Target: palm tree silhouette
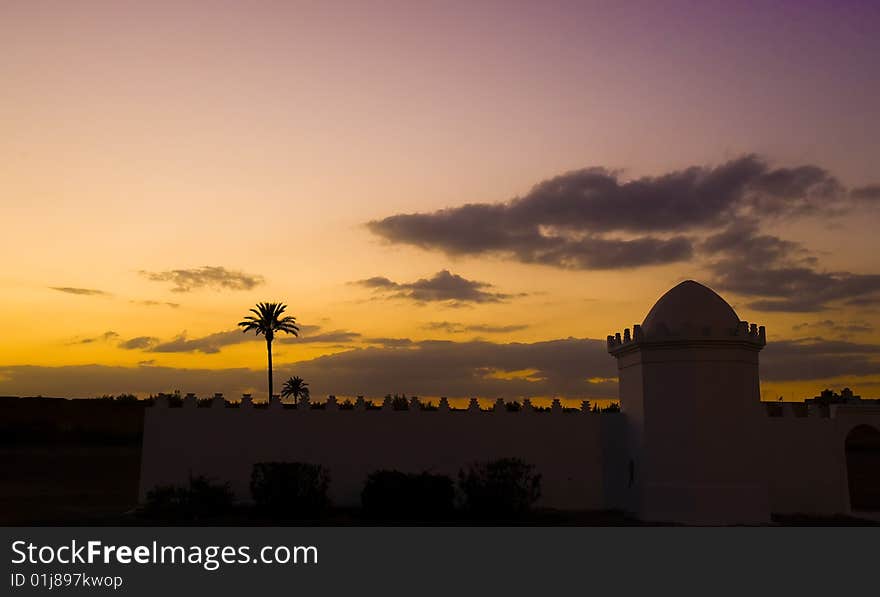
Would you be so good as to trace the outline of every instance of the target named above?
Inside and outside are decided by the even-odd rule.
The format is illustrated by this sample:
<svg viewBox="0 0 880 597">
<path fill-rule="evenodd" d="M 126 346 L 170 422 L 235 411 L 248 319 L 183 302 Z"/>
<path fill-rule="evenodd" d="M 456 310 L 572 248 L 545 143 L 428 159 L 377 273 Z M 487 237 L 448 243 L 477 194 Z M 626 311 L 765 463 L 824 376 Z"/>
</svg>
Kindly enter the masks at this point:
<svg viewBox="0 0 880 597">
<path fill-rule="evenodd" d="M 299 398 L 308 399 L 310 395 L 308 384 L 301 378 L 297 376 L 288 379 L 284 384 L 281 392 L 281 396 L 286 397 L 293 397 L 295 406 L 297 403 Z"/>
<path fill-rule="evenodd" d="M 272 360 L 272 343 L 277 332 L 283 332 L 297 336 L 299 329 L 293 316 L 281 316 L 288 306 L 282 303 L 258 303 L 255 308 L 249 310 L 254 314 L 245 317 L 238 325 L 243 328 L 244 334 L 252 330 L 258 335 L 264 335 L 266 340 L 268 359 L 268 376 L 269 402 L 271 402 L 273 391 Z"/>
</svg>

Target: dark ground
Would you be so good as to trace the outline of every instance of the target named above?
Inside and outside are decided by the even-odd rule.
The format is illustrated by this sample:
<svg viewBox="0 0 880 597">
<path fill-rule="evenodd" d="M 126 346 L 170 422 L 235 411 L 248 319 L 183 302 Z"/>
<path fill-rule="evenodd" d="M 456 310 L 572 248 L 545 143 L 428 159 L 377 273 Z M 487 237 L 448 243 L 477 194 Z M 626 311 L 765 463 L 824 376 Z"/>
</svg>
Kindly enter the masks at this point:
<svg viewBox="0 0 880 597">
<path fill-rule="evenodd" d="M 144 519 L 136 513 L 144 403 L 96 399 L 82 400 L 0 397 L 0 525 L 156 525 L 164 522 Z M 623 526 L 645 524 L 614 511 L 587 511 L 579 512 L 537 511 L 523 521 L 479 521 L 460 517 L 439 522 L 413 521 L 386 521 L 363 518 L 357 509 L 333 509 L 319 520 L 284 521 L 280 524 L 347 526 L 401 524 L 488 525 Z M 818 518 L 806 516 L 776 516 L 773 521 L 784 526 L 866 525 L 879 523 L 850 517 Z M 222 519 L 186 522 L 180 524 L 241 525 L 277 525 L 280 521 L 263 519 L 246 508 L 239 508 Z"/>
<path fill-rule="evenodd" d="M 100 400 L 72 400 L 45 398 L 20 398 L 0 397 L 0 525 L 73 524 L 117 518 L 136 506 L 140 463 L 143 411 L 143 403 Z"/>
</svg>

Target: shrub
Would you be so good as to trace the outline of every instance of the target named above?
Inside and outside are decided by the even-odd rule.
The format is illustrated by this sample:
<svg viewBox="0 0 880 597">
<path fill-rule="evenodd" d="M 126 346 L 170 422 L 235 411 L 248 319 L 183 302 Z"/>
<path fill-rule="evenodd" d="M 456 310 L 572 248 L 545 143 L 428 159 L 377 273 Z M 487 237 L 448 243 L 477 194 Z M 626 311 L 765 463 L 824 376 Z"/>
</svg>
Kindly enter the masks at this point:
<svg viewBox="0 0 880 597">
<path fill-rule="evenodd" d="M 215 518 L 226 513 L 233 507 L 233 494 L 228 483 L 216 483 L 203 476 L 190 477 L 187 486 L 164 485 L 155 487 L 147 493 L 143 512 L 146 517 L 155 519 L 188 521 Z"/>
<path fill-rule="evenodd" d="M 250 486 L 252 496 L 257 507 L 261 510 L 275 517 L 292 518 L 304 518 L 316 516 L 330 504 L 327 494 L 330 480 L 327 470 L 318 465 L 296 462 L 267 462 L 253 464 Z"/>
<path fill-rule="evenodd" d="M 449 476 L 431 474 L 424 472 L 420 474 L 409 474 L 393 470 L 378 470 L 369 475 L 362 491 L 361 500 L 364 513 L 368 516 L 385 519 L 424 520 L 441 519 L 449 516 L 453 511 L 455 494 L 453 481 Z"/>
<path fill-rule="evenodd" d="M 515 517 L 526 513 L 539 498 L 541 493 L 541 475 L 534 473 L 534 467 L 517 458 L 504 458 L 486 462 L 472 464 L 468 470 L 459 472 L 459 487 L 464 497 L 464 505 L 467 510 L 482 517 L 493 518 Z"/>
<path fill-rule="evenodd" d="M 396 411 L 409 410 L 409 402 L 405 394 L 401 395 L 395 394 L 392 399 L 390 394 L 386 396 L 386 400 L 389 399 L 391 400 L 391 408 Z"/>
</svg>

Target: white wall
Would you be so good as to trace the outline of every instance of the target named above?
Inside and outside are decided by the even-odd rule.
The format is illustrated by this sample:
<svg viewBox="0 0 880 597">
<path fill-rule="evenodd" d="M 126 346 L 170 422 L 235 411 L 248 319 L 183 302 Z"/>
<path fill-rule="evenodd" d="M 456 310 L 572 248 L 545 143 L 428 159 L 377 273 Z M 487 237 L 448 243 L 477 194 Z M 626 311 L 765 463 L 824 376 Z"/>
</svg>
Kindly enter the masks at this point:
<svg viewBox="0 0 880 597">
<path fill-rule="evenodd" d="M 627 431 L 630 458 L 635 460 L 635 481 L 626 504 L 643 519 L 694 524 L 755 524 L 769 522 L 771 515 L 768 490 L 760 459 L 762 434 L 756 432 L 765 415 L 759 401 L 758 352 L 760 345 L 750 341 L 688 339 L 632 343 L 632 350 L 618 351 L 621 407 L 628 421 Z"/>
<path fill-rule="evenodd" d="M 534 465 L 542 477 L 541 507 L 580 510 L 607 508 L 625 473 L 611 455 L 606 459 L 602 451 L 612 449 L 621 429 L 622 416 L 614 413 L 564 412 L 452 411 L 332 410 L 229 408 L 197 408 L 191 404 L 178 409 L 158 406 L 146 410 L 140 494 L 142 500 L 149 489 L 160 484 L 184 484 L 191 473 L 230 482 L 239 500 L 250 500 L 249 485 L 252 464 L 263 461 L 297 461 L 321 464 L 331 471 L 331 499 L 340 506 L 357 506 L 366 476 L 377 469 L 395 469 L 407 472 L 428 471 L 457 477 L 458 471 L 474 461 L 514 456 Z"/>
<path fill-rule="evenodd" d="M 331 499 L 339 506 L 358 506 L 364 481 L 369 473 L 379 469 L 448 474 L 456 480 L 458 471 L 474 461 L 515 455 L 534 465 L 543 477 L 541 506 L 568 510 L 623 509 L 631 505 L 628 485 L 628 440 L 626 414 L 576 412 L 438 411 L 257 409 L 253 408 L 197 408 L 191 404 L 182 408 L 153 407 L 146 410 L 140 496 L 158 484 L 185 484 L 190 473 L 230 482 L 238 498 L 248 501 L 251 466 L 258 461 L 301 461 L 324 465 L 331 471 Z M 829 515 L 850 513 L 844 445 L 846 435 L 860 423 L 880 428 L 880 407 L 832 406 L 830 417 L 821 417 L 814 410 L 810 417 L 796 417 L 788 404 L 783 417 L 760 416 L 751 426 L 739 419 L 710 418 L 680 421 L 674 425 L 652 417 L 648 425 L 666 425 L 666 430 L 654 428 L 645 450 L 656 450 L 665 435 L 673 452 L 682 439 L 673 437 L 679 424 L 700 425 L 704 429 L 690 437 L 701 443 L 681 446 L 686 452 L 704 449 L 714 425 L 760 448 L 759 476 L 766 481 L 771 513 Z M 684 480 L 679 472 L 668 480 L 655 475 L 651 483 L 667 489 L 663 508 L 701 512 L 708 484 L 720 486 L 714 508 L 728 506 L 736 517 L 742 496 L 708 473 Z M 669 520 L 668 515 L 643 512 L 646 519 Z"/>
<path fill-rule="evenodd" d="M 817 514 L 822 515 L 851 514 L 845 452 L 846 435 L 857 425 L 868 424 L 880 430 L 880 408 L 867 406 L 832 406 L 828 417 L 822 417 L 818 408 L 809 409 L 800 408 L 802 413 L 809 413 L 807 417 L 796 416 L 795 407 L 785 403 L 782 417 L 767 417 L 764 433 L 766 438 L 767 454 L 766 462 L 772 510 L 777 513 L 790 514 Z"/>
</svg>

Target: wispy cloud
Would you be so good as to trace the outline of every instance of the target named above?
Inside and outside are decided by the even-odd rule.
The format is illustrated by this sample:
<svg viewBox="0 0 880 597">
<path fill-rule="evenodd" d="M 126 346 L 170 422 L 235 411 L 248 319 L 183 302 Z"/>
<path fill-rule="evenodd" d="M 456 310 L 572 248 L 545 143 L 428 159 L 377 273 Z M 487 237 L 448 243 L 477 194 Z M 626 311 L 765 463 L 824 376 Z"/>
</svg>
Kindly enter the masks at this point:
<svg viewBox="0 0 880 597">
<path fill-rule="evenodd" d="M 217 354 L 225 347 L 255 341 L 264 341 L 262 337 L 246 333 L 239 329 L 232 329 L 191 338 L 185 330 L 168 341 L 150 336 L 141 336 L 119 343 L 120 348 L 158 353 L 190 353 Z M 344 330 L 335 330 L 323 331 L 320 326 L 302 324 L 300 337 L 284 335 L 277 338 L 275 342 L 287 344 L 348 344 L 360 338 L 360 333 Z"/>
<path fill-rule="evenodd" d="M 164 306 L 172 308 L 176 308 L 180 307 L 180 303 L 164 301 L 148 300 L 132 300 L 131 303 L 143 306 Z"/>
<path fill-rule="evenodd" d="M 869 322 L 860 320 L 854 321 L 837 321 L 829 319 L 812 322 L 805 322 L 793 325 L 792 330 L 797 331 L 822 330 L 838 334 L 842 337 L 852 334 L 856 334 L 869 333 L 874 331 L 874 326 Z"/>
<path fill-rule="evenodd" d="M 108 331 L 104 333 L 97 336 L 76 339 L 68 343 L 73 345 L 78 344 L 90 344 L 98 342 L 106 342 L 114 340 L 120 335 L 113 331 Z"/>
<path fill-rule="evenodd" d="M 531 326 L 523 324 L 500 325 L 476 324 L 464 324 L 455 322 L 443 321 L 426 322 L 421 328 L 433 331 L 443 331 L 449 333 L 461 333 L 472 332 L 477 333 L 500 334 L 525 330 Z"/>
<path fill-rule="evenodd" d="M 241 271 L 229 270 L 221 266 L 204 266 L 195 268 L 169 270 L 158 272 L 143 271 L 138 272 L 150 281 L 172 283 L 172 292 L 189 292 L 193 290 L 204 288 L 231 290 L 249 290 L 265 282 L 262 276 L 255 274 L 249 274 Z"/>
<path fill-rule="evenodd" d="M 299 337 L 289 336 L 283 336 L 277 339 L 279 342 L 289 344 L 345 344 L 353 342 L 357 340 L 361 337 L 361 333 L 341 329 L 322 331 L 319 326 L 302 326 Z"/>
<path fill-rule="evenodd" d="M 158 343 L 149 348 L 150 352 L 165 353 L 175 353 L 198 352 L 209 354 L 218 353 L 223 347 L 261 339 L 252 334 L 245 334 L 241 330 L 234 329 L 189 339 L 185 331 L 170 341 Z"/>
<path fill-rule="evenodd" d="M 69 294 L 85 296 L 111 296 L 111 293 L 97 289 L 93 289 L 73 287 L 49 287 L 53 290 Z"/>
<path fill-rule="evenodd" d="M 159 341 L 159 338 L 148 336 L 138 336 L 121 342 L 117 345 L 121 348 L 128 350 L 141 350 L 148 349 Z"/>
</svg>

